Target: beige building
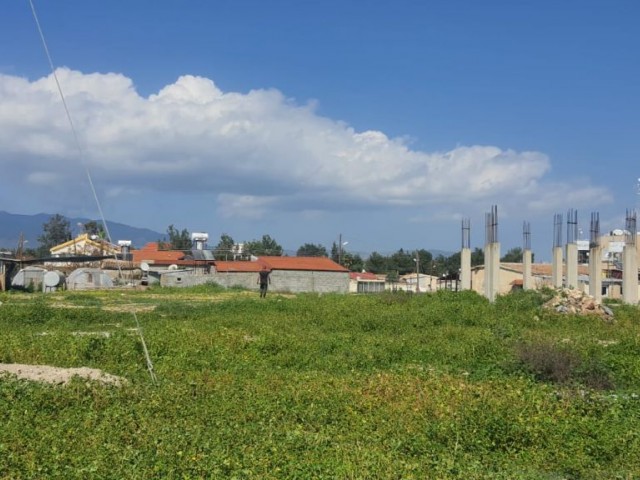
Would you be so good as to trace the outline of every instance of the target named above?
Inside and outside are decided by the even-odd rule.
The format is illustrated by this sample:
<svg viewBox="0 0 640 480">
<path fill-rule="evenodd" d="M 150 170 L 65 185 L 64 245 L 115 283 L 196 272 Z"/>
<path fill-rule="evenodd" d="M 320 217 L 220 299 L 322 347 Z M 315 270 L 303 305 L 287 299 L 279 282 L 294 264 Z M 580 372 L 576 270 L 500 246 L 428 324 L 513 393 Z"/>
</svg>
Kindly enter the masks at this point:
<svg viewBox="0 0 640 480">
<path fill-rule="evenodd" d="M 608 263 L 622 262 L 622 254 L 625 243 L 626 236 L 624 230 L 614 230 L 608 235 L 602 235 L 600 238 L 600 244 L 602 251 L 602 261 Z M 589 244 L 588 240 L 577 240 L 578 254 L 578 262 L 581 264 L 588 264 Z M 640 234 L 636 238 L 636 251 L 639 259 L 640 257 Z"/>
<path fill-rule="evenodd" d="M 108 255 L 114 255 L 120 253 L 120 247 L 112 244 L 107 241 L 85 233 L 73 239 L 53 247 L 50 250 L 51 255 L 57 257 L 74 256 L 78 255 L 85 256 Z"/>
<path fill-rule="evenodd" d="M 506 263 L 502 262 L 500 266 L 500 282 L 498 294 L 505 294 L 517 289 L 521 289 L 523 285 L 523 263 Z M 622 297 L 622 272 L 609 262 L 602 261 L 602 293 L 603 297 L 618 299 Z M 532 284 L 534 289 L 545 287 L 552 287 L 552 264 L 540 264 L 532 264 Z M 477 266 L 472 268 L 471 277 L 471 288 L 480 294 L 484 293 L 484 266 Z M 581 263 L 578 267 L 578 289 L 589 294 L 589 266 Z M 563 272 L 566 276 L 566 264 Z M 640 296 L 640 286 L 636 286 L 639 290 Z"/>
<path fill-rule="evenodd" d="M 511 263 L 501 262 L 499 276 L 500 282 L 498 288 L 498 294 L 505 294 L 517 289 L 521 289 L 523 285 L 523 278 L 524 268 L 522 263 Z M 546 286 L 552 288 L 552 265 L 545 263 L 531 264 L 532 284 L 534 289 L 538 289 Z M 485 270 L 483 265 L 472 267 L 471 276 L 471 289 L 482 295 L 484 292 L 484 284 Z M 588 274 L 588 268 L 581 264 L 578 268 L 578 277 L 584 279 Z M 579 280 L 580 288 L 584 290 L 584 286 Z"/>
<path fill-rule="evenodd" d="M 349 277 L 350 275 L 349 293 L 377 293 L 384 292 L 386 280 L 384 275 L 378 275 L 368 272 L 350 272 Z"/>
<path fill-rule="evenodd" d="M 398 278 L 398 282 L 388 283 L 387 288 L 389 290 L 398 290 L 416 293 L 424 293 L 431 292 L 444 287 L 439 281 L 439 277 L 431 275 L 411 273 L 409 274 L 403 275 Z"/>
</svg>

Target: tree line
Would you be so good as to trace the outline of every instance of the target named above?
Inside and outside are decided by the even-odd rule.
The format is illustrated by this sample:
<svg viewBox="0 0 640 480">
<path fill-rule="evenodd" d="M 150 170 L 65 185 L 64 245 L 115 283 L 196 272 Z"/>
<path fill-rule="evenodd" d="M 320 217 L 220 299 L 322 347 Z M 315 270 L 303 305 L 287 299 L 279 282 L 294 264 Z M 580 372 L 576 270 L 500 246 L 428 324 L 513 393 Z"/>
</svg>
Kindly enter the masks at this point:
<svg viewBox="0 0 640 480">
<path fill-rule="evenodd" d="M 345 247 L 334 242 L 329 250 L 321 244 L 305 243 L 297 249 L 295 256 L 327 257 L 354 272 L 366 271 L 377 274 L 385 274 L 391 280 L 410 273 L 418 273 L 439 276 L 458 273 L 460 267 L 460 251 L 448 256 L 440 255 L 434 256 L 430 251 L 423 249 L 406 250 L 402 248 L 391 254 L 385 255 L 375 251 L 365 258 L 357 253 L 348 251 Z M 227 260 L 252 256 L 282 256 L 284 251 L 281 245 L 267 233 L 259 239 L 243 242 L 240 250 L 239 245 L 230 235 L 223 233 L 218 242 L 212 249 L 214 256 L 217 260 Z M 63 215 L 55 214 L 43 226 L 43 233 L 38 238 L 39 246 L 35 249 L 24 249 L 20 254 L 47 257 L 51 248 L 72 239 L 72 231 L 70 223 Z M 160 248 L 188 251 L 194 247 L 190 233 L 187 229 L 180 230 L 172 224 L 166 229 L 166 237 L 158 241 Z M 101 223 L 90 221 L 81 225 L 83 233 L 105 239 L 105 232 Z M 522 262 L 522 248 L 516 247 L 511 249 L 501 258 L 501 262 Z M 484 261 L 484 251 L 476 247 L 471 253 L 471 266 L 483 265 Z"/>
</svg>

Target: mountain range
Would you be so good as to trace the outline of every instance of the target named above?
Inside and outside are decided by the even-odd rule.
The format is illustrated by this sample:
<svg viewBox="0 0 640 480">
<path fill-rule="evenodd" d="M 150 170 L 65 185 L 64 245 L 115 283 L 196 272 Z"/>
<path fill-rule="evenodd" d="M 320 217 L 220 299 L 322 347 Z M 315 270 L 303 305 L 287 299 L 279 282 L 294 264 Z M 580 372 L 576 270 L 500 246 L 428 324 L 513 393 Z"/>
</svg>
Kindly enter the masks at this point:
<svg viewBox="0 0 640 480">
<path fill-rule="evenodd" d="M 0 210 L 0 249 L 16 250 L 21 234 L 26 242 L 25 248 L 35 248 L 39 246 L 38 237 L 43 234 L 43 225 L 48 222 L 54 214 L 43 213 L 32 215 L 14 214 Z M 135 227 L 107 220 L 107 227 L 114 243 L 120 240 L 131 240 L 133 248 L 142 248 L 146 243 L 166 239 L 167 235 L 150 229 Z M 86 218 L 73 218 L 65 217 L 69 222 L 73 236 L 80 233 L 77 225 L 86 223 L 93 220 Z M 440 250 L 430 250 L 434 258 L 440 256 L 448 257 L 455 252 Z M 285 250 L 285 255 L 295 256 L 296 250 Z M 370 252 L 355 252 L 360 254 L 363 258 L 367 258 Z M 390 255 L 395 252 L 381 253 L 385 255 Z M 100 223 L 102 221 L 94 220 Z"/>
<path fill-rule="evenodd" d="M 14 214 L 4 211 L 0 211 L 0 248 L 16 249 L 21 235 L 27 243 L 24 248 L 38 248 L 38 237 L 43 234 L 43 225 L 49 221 L 53 214 L 42 213 L 33 215 Z M 107 227 L 114 243 L 120 240 L 131 240 L 133 247 L 140 248 L 149 242 L 159 241 L 167 236 L 165 234 L 144 228 L 139 228 L 107 220 Z M 70 218 L 66 217 L 69 222 L 74 236 L 79 233 L 77 225 L 86 223 L 92 220 L 87 218 Z M 102 221 L 95 220 L 99 223 Z"/>
</svg>

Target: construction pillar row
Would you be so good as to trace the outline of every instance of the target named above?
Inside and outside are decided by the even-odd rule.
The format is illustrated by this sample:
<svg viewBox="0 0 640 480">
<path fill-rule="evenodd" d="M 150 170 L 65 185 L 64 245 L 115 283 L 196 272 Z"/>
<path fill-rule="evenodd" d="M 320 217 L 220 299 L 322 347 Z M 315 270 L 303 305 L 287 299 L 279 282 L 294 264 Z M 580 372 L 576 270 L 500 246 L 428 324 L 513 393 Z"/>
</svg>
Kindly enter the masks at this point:
<svg viewBox="0 0 640 480">
<path fill-rule="evenodd" d="M 460 286 L 462 290 L 471 290 L 471 252 L 470 248 L 463 248 L 461 251 L 461 265 L 460 280 L 461 284 Z"/>
<path fill-rule="evenodd" d="M 576 243 L 568 243 L 566 246 L 566 287 L 572 289 L 576 289 L 578 286 L 578 248 Z"/>
</svg>

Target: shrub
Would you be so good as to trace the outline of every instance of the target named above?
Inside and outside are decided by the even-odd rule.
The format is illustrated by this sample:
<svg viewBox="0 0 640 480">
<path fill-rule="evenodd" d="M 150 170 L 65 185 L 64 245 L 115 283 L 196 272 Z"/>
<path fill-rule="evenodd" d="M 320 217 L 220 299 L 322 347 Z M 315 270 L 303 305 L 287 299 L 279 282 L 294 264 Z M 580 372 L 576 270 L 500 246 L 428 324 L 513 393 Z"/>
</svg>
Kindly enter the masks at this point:
<svg viewBox="0 0 640 480">
<path fill-rule="evenodd" d="M 536 379 L 560 384 L 567 383 L 573 378 L 575 369 L 579 366 L 581 357 L 565 348 L 561 348 L 555 344 L 543 341 L 526 344 L 519 344 L 516 348 L 517 359 L 526 370 L 534 375 Z"/>
<path fill-rule="evenodd" d="M 580 366 L 578 373 L 579 378 L 586 387 L 596 390 L 612 390 L 615 386 L 611 374 L 603 363 L 594 359 L 592 359 Z"/>
<path fill-rule="evenodd" d="M 516 353 L 519 363 L 538 380 L 560 384 L 566 384 L 574 382 L 580 383 L 586 387 L 595 390 L 610 390 L 614 388 L 614 383 L 611 375 L 605 364 L 596 359 L 583 360 L 579 354 L 570 350 L 566 347 L 561 347 L 556 344 L 546 341 L 539 341 L 527 344 L 521 344 L 516 347 Z"/>
</svg>

